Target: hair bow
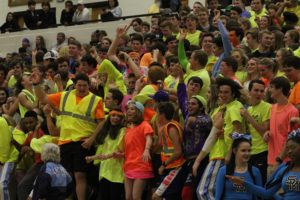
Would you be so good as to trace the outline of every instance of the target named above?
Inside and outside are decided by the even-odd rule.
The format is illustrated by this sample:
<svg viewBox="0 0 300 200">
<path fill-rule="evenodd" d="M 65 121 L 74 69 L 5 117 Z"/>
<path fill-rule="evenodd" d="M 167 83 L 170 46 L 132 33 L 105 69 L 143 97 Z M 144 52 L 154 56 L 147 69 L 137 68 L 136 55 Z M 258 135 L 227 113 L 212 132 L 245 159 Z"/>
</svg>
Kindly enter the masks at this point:
<svg viewBox="0 0 300 200">
<path fill-rule="evenodd" d="M 296 138 L 300 138 L 300 128 L 297 129 L 292 131 L 291 131 L 288 136 L 288 139 Z"/>
<path fill-rule="evenodd" d="M 243 138 L 244 139 L 251 141 L 251 135 L 249 134 L 243 134 L 236 132 L 235 132 L 231 134 L 231 138 L 234 140 Z"/>
</svg>

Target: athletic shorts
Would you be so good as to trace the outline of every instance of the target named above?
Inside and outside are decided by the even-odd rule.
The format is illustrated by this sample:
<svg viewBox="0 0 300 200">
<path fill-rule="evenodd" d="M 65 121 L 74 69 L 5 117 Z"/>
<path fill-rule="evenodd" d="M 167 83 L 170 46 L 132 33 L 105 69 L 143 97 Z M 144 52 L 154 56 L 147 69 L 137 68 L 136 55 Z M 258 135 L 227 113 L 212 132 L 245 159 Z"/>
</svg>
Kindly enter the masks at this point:
<svg viewBox="0 0 300 200">
<path fill-rule="evenodd" d="M 61 158 L 61 163 L 66 170 L 70 172 L 86 172 L 88 169 L 89 163 L 88 165 L 85 159 L 86 155 L 87 156 L 93 155 L 93 151 L 84 148 L 80 145 L 84 142 L 81 141 L 77 142 L 73 142 L 61 145 L 60 144 Z"/>
</svg>

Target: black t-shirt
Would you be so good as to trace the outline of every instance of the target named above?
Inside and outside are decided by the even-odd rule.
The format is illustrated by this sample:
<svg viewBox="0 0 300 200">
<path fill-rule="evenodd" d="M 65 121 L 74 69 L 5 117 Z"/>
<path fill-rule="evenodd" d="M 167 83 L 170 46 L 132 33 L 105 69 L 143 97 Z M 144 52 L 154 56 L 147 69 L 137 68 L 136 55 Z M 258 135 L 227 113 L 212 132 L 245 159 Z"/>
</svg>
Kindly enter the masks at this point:
<svg viewBox="0 0 300 200">
<path fill-rule="evenodd" d="M 275 53 L 272 51 L 264 52 L 262 53 L 258 50 L 254 51 L 251 55 L 250 53 L 250 58 L 256 57 L 259 58 L 265 57 L 269 58 L 273 58 L 275 57 Z"/>
</svg>

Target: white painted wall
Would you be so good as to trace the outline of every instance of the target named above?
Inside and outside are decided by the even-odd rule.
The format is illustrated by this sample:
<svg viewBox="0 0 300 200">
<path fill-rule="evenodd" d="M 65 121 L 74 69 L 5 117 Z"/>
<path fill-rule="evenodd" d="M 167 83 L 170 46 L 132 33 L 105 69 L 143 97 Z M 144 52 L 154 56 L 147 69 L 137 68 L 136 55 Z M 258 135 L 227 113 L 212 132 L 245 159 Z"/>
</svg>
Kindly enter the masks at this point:
<svg viewBox="0 0 300 200">
<path fill-rule="evenodd" d="M 123 12 L 123 16 L 134 15 L 139 14 L 143 14 L 147 13 L 148 7 L 155 1 L 153 0 L 119 0 L 120 7 L 121 7 Z M 12 7 L 8 7 L 8 0 L 0 0 L 0 24 L 3 24 L 5 20 L 6 16 L 8 12 L 14 12 L 23 11 L 27 10 L 27 5 L 25 6 Z M 57 21 L 59 22 L 61 11 L 63 10 L 64 6 L 64 2 L 57 2 L 56 0 L 52 0 L 51 5 L 51 7 L 56 7 Z M 90 3 L 102 1 L 103 0 L 84 0 L 84 3 Z M 41 8 L 41 4 L 37 4 L 37 9 Z M 76 4 L 77 4 L 77 0 L 71 0 Z M 27 0 L 23 0 L 26 1 L 27 3 Z"/>
</svg>

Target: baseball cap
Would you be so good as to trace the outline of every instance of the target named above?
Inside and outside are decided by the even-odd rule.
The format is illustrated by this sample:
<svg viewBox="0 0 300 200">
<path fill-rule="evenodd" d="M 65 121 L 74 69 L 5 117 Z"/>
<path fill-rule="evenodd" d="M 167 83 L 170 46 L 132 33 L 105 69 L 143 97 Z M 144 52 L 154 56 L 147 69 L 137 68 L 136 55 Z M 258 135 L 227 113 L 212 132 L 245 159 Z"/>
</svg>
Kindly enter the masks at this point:
<svg viewBox="0 0 300 200">
<path fill-rule="evenodd" d="M 140 104 L 142 103 L 135 101 L 131 100 L 127 102 L 127 105 L 134 105 L 136 109 L 137 109 L 142 113 L 144 113 L 144 108 L 143 104 Z"/>
<path fill-rule="evenodd" d="M 48 51 L 45 55 L 44 54 L 43 60 L 50 59 L 56 60 L 58 58 L 58 54 L 57 51 L 53 50 Z"/>
</svg>

